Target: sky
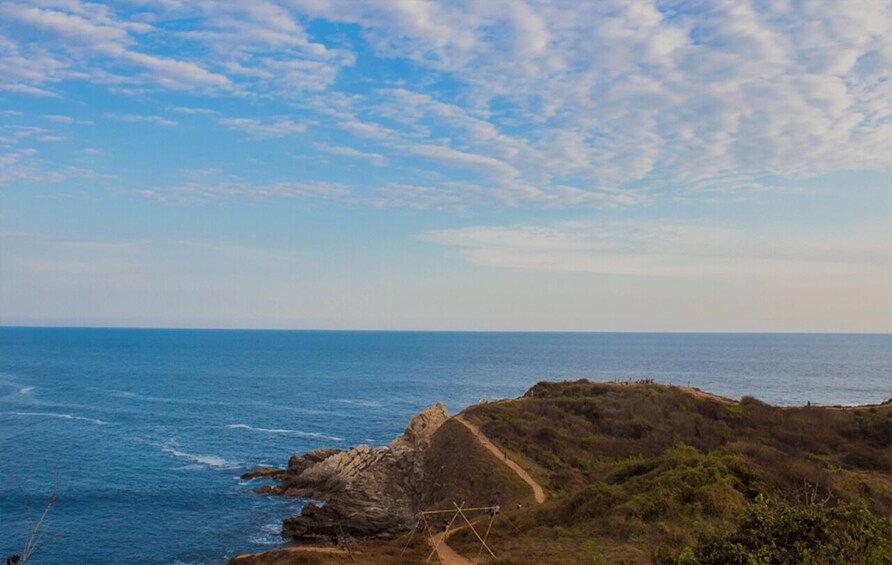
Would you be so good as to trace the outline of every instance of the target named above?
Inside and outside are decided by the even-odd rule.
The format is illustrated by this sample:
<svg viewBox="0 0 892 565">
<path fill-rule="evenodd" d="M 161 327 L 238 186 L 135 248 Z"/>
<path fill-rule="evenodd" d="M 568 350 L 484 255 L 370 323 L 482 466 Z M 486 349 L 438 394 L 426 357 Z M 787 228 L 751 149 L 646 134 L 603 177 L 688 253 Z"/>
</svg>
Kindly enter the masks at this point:
<svg viewBox="0 0 892 565">
<path fill-rule="evenodd" d="M 892 4 L 884 0 L 810 1 L 670 1 L 348 0 L 216 1 L 130 0 L 97 4 L 79 0 L 0 1 L 0 324 L 229 328 L 749 332 L 891 332 L 892 314 Z"/>
</svg>

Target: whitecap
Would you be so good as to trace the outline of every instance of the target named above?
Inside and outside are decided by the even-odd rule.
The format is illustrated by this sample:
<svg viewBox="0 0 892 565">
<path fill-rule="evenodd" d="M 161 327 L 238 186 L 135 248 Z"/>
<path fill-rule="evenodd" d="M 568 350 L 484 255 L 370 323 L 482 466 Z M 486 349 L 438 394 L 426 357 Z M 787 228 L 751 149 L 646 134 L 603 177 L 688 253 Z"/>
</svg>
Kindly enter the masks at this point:
<svg viewBox="0 0 892 565">
<path fill-rule="evenodd" d="M 17 416 L 34 417 L 38 417 L 57 418 L 59 419 L 85 421 L 98 425 L 107 425 L 110 423 L 103 420 L 79 416 L 75 416 L 70 414 L 64 414 L 41 412 L 5 412 L 8 414 Z"/>
<path fill-rule="evenodd" d="M 334 436 L 318 433 L 284 429 L 268 428 L 255 427 L 244 424 L 230 424 L 225 427 L 231 429 L 240 429 L 263 433 L 287 434 L 305 438 L 320 439 L 331 441 L 344 441 L 343 437 Z"/>
<path fill-rule="evenodd" d="M 238 468 L 238 464 L 222 457 L 211 455 L 197 455 L 181 451 L 167 445 L 160 448 L 165 452 L 169 453 L 177 457 L 193 461 L 213 468 L 230 469 Z"/>
<path fill-rule="evenodd" d="M 382 406 L 381 402 L 373 401 L 358 400 L 348 399 L 339 399 L 338 402 L 353 405 L 370 408 L 378 408 Z"/>
<path fill-rule="evenodd" d="M 234 429 L 242 429 L 254 431 L 258 432 L 271 433 L 287 433 L 285 434 L 295 433 L 294 431 L 285 429 L 278 429 L 258 428 L 243 424 L 231 424 L 226 426 L 227 428 Z"/>
<path fill-rule="evenodd" d="M 266 537 L 253 537 L 248 540 L 251 544 L 255 545 L 264 546 L 276 546 L 284 544 L 284 540 L 280 537 L 277 539 Z"/>
<path fill-rule="evenodd" d="M 27 395 L 32 391 L 33 391 L 35 387 L 33 386 L 24 386 L 20 388 L 19 389 L 19 394 L 23 395 Z"/>
</svg>

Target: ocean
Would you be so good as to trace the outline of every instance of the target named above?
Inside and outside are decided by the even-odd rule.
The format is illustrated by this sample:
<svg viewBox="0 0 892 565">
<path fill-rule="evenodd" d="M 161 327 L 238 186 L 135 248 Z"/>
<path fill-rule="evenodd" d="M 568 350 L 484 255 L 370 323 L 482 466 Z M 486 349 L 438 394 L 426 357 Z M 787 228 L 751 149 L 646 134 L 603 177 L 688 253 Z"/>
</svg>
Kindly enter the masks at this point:
<svg viewBox="0 0 892 565">
<path fill-rule="evenodd" d="M 411 415 L 439 400 L 453 413 L 480 400 L 519 396 L 537 381 L 588 378 L 597 380 L 653 378 L 656 382 L 689 385 L 732 398 L 748 395 L 779 405 L 878 403 L 892 396 L 892 335 L 373 332 L 0 328 L 0 558 L 21 550 L 28 533 L 27 513 L 18 484 L 29 494 L 33 509 L 39 514 L 56 485 L 58 498 L 43 527 L 50 541 L 35 557 L 33 563 L 220 563 L 238 552 L 267 550 L 283 543 L 277 534 L 282 518 L 300 511 L 301 501 L 253 494 L 257 481 L 241 481 L 239 474 L 260 465 L 284 465 L 291 454 L 322 447 L 382 446 L 400 433 Z"/>
</svg>

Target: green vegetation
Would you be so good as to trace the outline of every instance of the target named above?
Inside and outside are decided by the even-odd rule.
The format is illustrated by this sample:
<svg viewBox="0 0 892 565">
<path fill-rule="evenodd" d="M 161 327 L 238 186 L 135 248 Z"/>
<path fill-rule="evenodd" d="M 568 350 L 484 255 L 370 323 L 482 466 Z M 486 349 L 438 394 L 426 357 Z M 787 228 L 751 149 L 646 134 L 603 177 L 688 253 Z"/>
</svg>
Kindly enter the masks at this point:
<svg viewBox="0 0 892 565">
<path fill-rule="evenodd" d="M 541 506 L 505 516 L 490 535 L 502 563 L 674 562 L 681 556 L 689 562 L 726 562 L 732 548 L 749 548 L 743 541 L 757 518 L 771 515 L 779 526 L 765 538 L 781 547 L 798 535 L 822 547 L 809 549 L 812 562 L 860 562 L 888 562 L 889 521 L 892 505 L 892 406 L 852 409 L 773 407 L 747 396 L 738 403 L 683 388 L 653 384 L 579 383 L 539 383 L 520 400 L 473 406 L 465 414 L 549 490 L 549 500 Z M 473 537 L 461 532 L 449 544 L 473 554 Z M 858 518 L 865 531 L 848 531 L 840 525 Z M 756 563 L 786 562 L 756 553 Z M 837 541 L 847 536 L 864 543 Z M 777 501 L 771 506 L 760 494 Z M 834 539 L 829 546 L 820 540 Z"/>
<path fill-rule="evenodd" d="M 736 530 L 730 533 L 700 533 L 697 546 L 685 548 L 675 561 L 684 565 L 715 564 L 739 565 L 778 563 L 824 564 L 829 563 L 868 564 L 892 563 L 892 520 L 879 518 L 870 513 L 863 504 L 843 503 L 831 507 L 822 502 L 802 508 L 792 507 L 783 503 L 772 505 L 766 497 L 759 495 L 754 503 L 747 508 Z"/>
</svg>

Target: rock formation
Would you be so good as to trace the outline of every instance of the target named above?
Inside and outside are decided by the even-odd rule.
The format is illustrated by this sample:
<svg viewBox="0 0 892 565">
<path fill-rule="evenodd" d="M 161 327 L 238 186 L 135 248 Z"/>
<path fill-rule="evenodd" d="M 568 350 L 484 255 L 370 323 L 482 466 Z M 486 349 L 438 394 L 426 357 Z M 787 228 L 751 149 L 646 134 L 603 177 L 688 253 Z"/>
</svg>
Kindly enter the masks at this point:
<svg viewBox="0 0 892 565">
<path fill-rule="evenodd" d="M 440 403 L 426 409 L 411 419 L 403 434 L 390 443 L 387 447 L 374 449 L 366 445 L 360 445 L 349 450 L 321 449 L 294 456 L 289 460 L 287 469 L 261 468 L 246 474 L 242 478 L 264 477 L 278 479 L 281 484 L 259 488 L 258 492 L 306 498 L 319 502 L 308 502 L 300 515 L 285 519 L 282 534 L 297 541 L 320 543 L 336 539 L 338 535 L 387 539 L 412 529 L 419 508 L 424 477 L 424 456 L 434 434 L 448 418 L 446 408 Z"/>
</svg>

